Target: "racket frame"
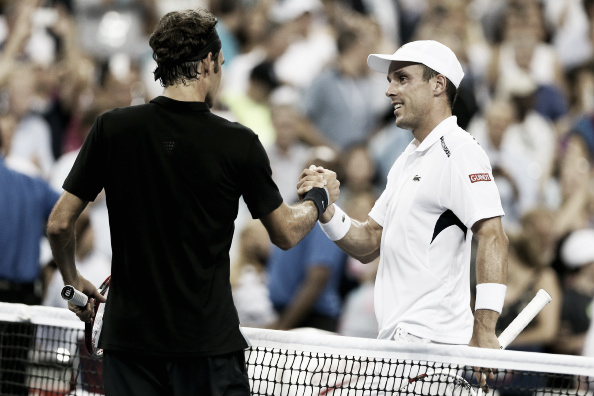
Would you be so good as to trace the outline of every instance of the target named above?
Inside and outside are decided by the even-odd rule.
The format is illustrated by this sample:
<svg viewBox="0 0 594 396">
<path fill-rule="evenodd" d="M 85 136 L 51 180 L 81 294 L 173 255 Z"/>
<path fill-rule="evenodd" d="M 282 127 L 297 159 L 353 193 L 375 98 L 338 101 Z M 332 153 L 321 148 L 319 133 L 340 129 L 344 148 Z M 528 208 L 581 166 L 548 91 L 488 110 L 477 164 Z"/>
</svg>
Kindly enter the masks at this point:
<svg viewBox="0 0 594 396">
<path fill-rule="evenodd" d="M 94 312 L 93 317 L 90 322 L 85 322 L 85 346 L 89 354 L 93 357 L 98 358 L 102 357 L 103 350 L 97 347 L 98 340 L 96 335 L 100 334 L 100 329 L 96 328 L 102 326 L 102 321 L 96 321 L 97 313 L 102 302 L 96 301 L 94 308 Z M 111 276 L 110 274 L 105 280 L 99 287 L 98 289 L 101 295 L 105 296 L 108 290 L 110 284 Z"/>
</svg>

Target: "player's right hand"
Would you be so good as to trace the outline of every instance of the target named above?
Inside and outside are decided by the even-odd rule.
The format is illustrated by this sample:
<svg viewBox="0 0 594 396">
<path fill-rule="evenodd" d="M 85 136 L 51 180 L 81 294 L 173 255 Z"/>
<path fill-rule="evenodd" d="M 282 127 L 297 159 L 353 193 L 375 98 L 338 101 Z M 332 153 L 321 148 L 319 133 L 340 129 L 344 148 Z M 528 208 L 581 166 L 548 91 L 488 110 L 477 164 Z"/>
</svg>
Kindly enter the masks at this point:
<svg viewBox="0 0 594 396">
<path fill-rule="evenodd" d="M 99 290 L 89 281 L 78 273 L 78 277 L 70 283 L 74 288 L 84 293 L 89 297 L 88 302 L 85 307 L 81 307 L 69 302 L 68 305 L 69 310 L 75 313 L 82 322 L 90 322 L 94 315 L 94 309 L 95 301 L 97 300 L 103 303 L 106 303 L 106 298 L 100 294 Z"/>
<path fill-rule="evenodd" d="M 321 188 L 326 188 L 329 195 L 329 205 L 335 202 L 338 198 L 340 191 L 340 183 L 336 177 L 336 173 L 330 170 L 314 166 L 316 165 L 311 165 L 308 169 L 304 169 L 300 177 L 297 187 L 299 200 L 302 200 L 307 192 L 316 187 Z"/>
</svg>

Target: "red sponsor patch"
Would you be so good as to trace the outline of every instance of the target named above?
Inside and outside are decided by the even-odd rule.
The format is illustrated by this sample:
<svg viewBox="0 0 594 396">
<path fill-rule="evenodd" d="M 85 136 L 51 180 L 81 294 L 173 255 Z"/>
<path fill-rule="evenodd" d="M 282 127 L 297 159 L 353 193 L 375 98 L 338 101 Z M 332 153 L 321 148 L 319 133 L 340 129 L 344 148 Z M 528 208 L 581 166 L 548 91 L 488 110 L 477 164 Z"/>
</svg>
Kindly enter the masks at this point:
<svg viewBox="0 0 594 396">
<path fill-rule="evenodd" d="M 470 174 L 469 176 L 471 183 L 473 183 L 481 181 L 491 181 L 491 179 L 488 173 L 479 173 L 477 174 Z"/>
</svg>

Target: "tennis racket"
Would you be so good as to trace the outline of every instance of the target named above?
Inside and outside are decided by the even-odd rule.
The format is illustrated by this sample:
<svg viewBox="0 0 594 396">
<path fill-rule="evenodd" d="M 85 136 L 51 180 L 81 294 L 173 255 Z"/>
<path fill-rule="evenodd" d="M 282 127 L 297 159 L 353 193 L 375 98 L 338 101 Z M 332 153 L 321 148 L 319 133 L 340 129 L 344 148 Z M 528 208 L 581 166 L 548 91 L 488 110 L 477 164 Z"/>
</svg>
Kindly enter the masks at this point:
<svg viewBox="0 0 594 396">
<path fill-rule="evenodd" d="M 85 345 L 88 352 L 92 357 L 101 358 L 104 351 L 98 347 L 99 338 L 101 333 L 105 305 L 96 300 L 94 308 L 94 316 L 91 321 L 85 323 Z M 61 293 L 62 298 L 76 305 L 83 307 L 88 303 L 88 296 L 77 290 L 72 285 L 65 285 Z M 101 295 L 107 298 L 110 281 L 111 276 L 108 276 L 98 289 Z"/>
<path fill-rule="evenodd" d="M 462 377 L 457 374 L 458 369 L 439 369 L 441 370 L 430 371 L 412 378 L 405 382 L 399 389 L 399 394 L 414 395 L 455 396 L 477 396 L 477 392 L 473 388 L 471 384 Z"/>
<path fill-rule="evenodd" d="M 430 370 L 423 374 L 408 379 L 401 385 L 396 394 L 403 394 L 444 395 L 452 395 L 473 396 L 482 395 L 482 390 L 479 389 L 478 393 L 466 379 L 457 374 L 458 370 L 451 368 L 443 368 L 445 369 Z M 499 336 L 500 349 L 505 349 L 517 336 L 552 299 L 550 295 L 544 290 L 540 289 L 531 301 Z M 322 389 L 319 394 L 323 396 L 330 395 L 337 390 L 357 382 L 357 378 L 353 378 L 352 380 Z"/>
</svg>

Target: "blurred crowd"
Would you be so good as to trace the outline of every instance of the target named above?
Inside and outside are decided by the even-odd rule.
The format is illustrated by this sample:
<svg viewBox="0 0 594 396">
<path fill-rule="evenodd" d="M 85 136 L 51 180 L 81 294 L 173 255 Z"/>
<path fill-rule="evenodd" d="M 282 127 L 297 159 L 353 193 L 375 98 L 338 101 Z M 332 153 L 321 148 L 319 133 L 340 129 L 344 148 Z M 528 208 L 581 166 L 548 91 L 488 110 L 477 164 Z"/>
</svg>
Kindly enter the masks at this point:
<svg viewBox="0 0 594 396">
<path fill-rule="evenodd" d="M 296 184 L 302 169 L 313 163 L 335 170 L 341 183 L 340 206 L 355 219 L 364 220 L 383 188 L 391 165 L 413 138 L 411 132 L 395 127 L 393 109 L 384 94 L 387 87 L 386 76 L 370 71 L 365 60 L 370 53 L 391 53 L 410 40 L 433 39 L 448 45 L 457 55 L 466 72 L 453 110 L 459 125 L 473 135 L 488 154 L 506 214 L 503 221 L 510 240 L 508 290 L 500 324 L 503 329 L 539 289 L 546 289 L 554 299 L 511 346 L 518 349 L 594 356 L 594 329 L 589 336 L 594 306 L 594 0 L 0 0 L 0 152 L 7 168 L 46 181 L 58 193 L 96 116 L 109 109 L 145 103 L 163 91 L 152 75 L 156 66 L 147 39 L 159 18 L 168 11 L 203 6 L 216 14 L 225 57 L 220 95 L 212 111 L 248 126 L 258 134 L 269 155 L 274 178 L 286 203 L 297 201 Z M 310 326 L 351 336 L 376 337 L 377 331 L 373 307 L 373 285 L 378 262 L 366 265 L 347 257 L 316 228 L 299 246 L 286 252 L 271 246 L 264 227 L 241 206 L 231 256 L 232 265 L 231 284 L 242 325 L 286 330 Z M 86 278 L 100 284 L 109 273 L 111 253 L 106 205 L 102 196 L 90 205 L 78 227 L 77 266 Z M 65 306 L 58 296 L 61 284 L 46 243 L 41 242 L 39 267 L 31 281 L 41 304 Z M 7 283 L 20 282 L 1 271 Z"/>
</svg>

